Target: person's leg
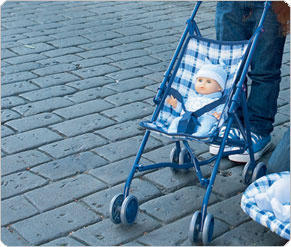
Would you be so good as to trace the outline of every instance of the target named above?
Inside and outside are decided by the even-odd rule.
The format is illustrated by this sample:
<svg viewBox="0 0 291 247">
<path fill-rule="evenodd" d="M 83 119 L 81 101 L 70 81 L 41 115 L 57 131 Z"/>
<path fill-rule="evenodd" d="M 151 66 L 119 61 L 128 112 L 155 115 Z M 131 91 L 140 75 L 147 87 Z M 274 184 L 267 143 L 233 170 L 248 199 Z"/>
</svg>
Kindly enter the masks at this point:
<svg viewBox="0 0 291 247">
<path fill-rule="evenodd" d="M 279 92 L 279 86 L 281 79 L 281 71 L 280 71 L 285 40 L 285 38 L 281 32 L 280 25 L 275 14 L 271 8 L 269 9 L 264 25 L 264 30 L 261 34 L 257 45 L 251 65 L 251 71 L 249 72 L 249 76 L 252 82 L 250 94 L 247 103 L 248 107 L 248 111 L 252 132 L 262 136 L 268 136 L 273 130 L 273 124 L 275 115 L 277 111 L 277 100 Z M 249 2 L 249 5 L 252 10 L 252 15 L 249 20 L 250 24 L 254 24 L 254 28 L 258 25 L 263 9 L 263 4 L 259 2 Z"/>
<path fill-rule="evenodd" d="M 273 152 L 268 162 L 267 169 L 268 167 L 268 173 L 275 173 L 285 171 L 290 171 L 290 127 L 286 132 L 281 140 Z"/>
</svg>

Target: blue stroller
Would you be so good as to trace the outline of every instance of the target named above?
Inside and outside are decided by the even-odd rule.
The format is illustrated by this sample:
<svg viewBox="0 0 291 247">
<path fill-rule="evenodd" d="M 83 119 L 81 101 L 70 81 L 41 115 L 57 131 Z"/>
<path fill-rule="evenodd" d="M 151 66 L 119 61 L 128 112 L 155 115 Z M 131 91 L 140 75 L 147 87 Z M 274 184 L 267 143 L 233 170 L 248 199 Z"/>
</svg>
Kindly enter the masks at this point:
<svg viewBox="0 0 291 247">
<path fill-rule="evenodd" d="M 217 41 L 202 37 L 194 18 L 201 3 L 197 2 L 179 43 L 154 99 L 156 105 L 151 121 L 144 121 L 140 125 L 146 129 L 142 142 L 124 188 L 124 192 L 113 197 L 110 204 L 110 219 L 115 224 L 131 225 L 135 221 L 139 206 L 137 198 L 133 195 L 129 195 L 131 183 L 135 173 L 169 166 L 175 172 L 181 169 L 187 170 L 194 167 L 201 185 L 206 188 L 201 210 L 194 213 L 190 224 L 188 236 L 191 243 L 196 243 L 201 233 L 203 245 L 211 243 L 214 225 L 214 217 L 207 210 L 207 206 L 221 160 L 225 156 L 242 153 L 248 149 L 250 160 L 244 167 L 242 175 L 244 184 L 249 184 L 258 178 L 265 175 L 267 171 L 265 164 L 261 162 L 256 165 L 252 145 L 248 115 L 246 104 L 246 89 L 244 84 L 250 63 L 260 34 L 263 30 L 263 24 L 267 13 L 270 7 L 270 3 L 266 2 L 260 22 L 256 30 L 250 40 L 240 41 Z M 173 94 L 179 101 L 183 102 L 192 94 L 194 89 L 192 78 L 201 67 L 206 59 L 213 64 L 218 64 L 222 60 L 226 66 L 227 76 L 226 85 L 221 98 L 213 103 L 209 104 L 194 112 L 187 112 L 189 123 L 219 105 L 223 105 L 223 111 L 218 121 L 205 136 L 196 136 L 187 131 L 175 133 L 169 133 L 169 127 L 174 119 L 181 114 L 181 109 L 174 109 L 166 103 L 166 99 Z M 144 166 L 139 164 L 142 155 L 151 132 L 167 136 L 175 141 L 175 145 L 170 154 L 170 162 L 158 163 Z M 187 142 L 192 140 L 220 146 L 218 153 L 207 160 L 199 161 Z M 234 123 L 243 135 L 243 140 L 234 140 L 227 137 Z M 203 177 L 200 167 L 208 164 L 215 161 L 210 178 Z M 242 108 L 243 116 L 242 122 L 237 113 L 238 106 Z M 224 151 L 225 145 L 237 147 L 237 149 L 230 151 Z M 224 134 L 220 129 L 224 128 Z"/>
</svg>

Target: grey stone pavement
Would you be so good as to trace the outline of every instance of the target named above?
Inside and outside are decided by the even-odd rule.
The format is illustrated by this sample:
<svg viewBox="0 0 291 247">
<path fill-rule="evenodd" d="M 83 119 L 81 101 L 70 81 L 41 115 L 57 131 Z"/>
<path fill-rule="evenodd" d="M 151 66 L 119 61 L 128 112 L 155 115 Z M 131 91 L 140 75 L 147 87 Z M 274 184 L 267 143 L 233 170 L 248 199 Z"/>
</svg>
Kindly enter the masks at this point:
<svg viewBox="0 0 291 247">
<path fill-rule="evenodd" d="M 1 67 L 2 115 L 1 119 L 2 151 L 1 212 L 2 240 L 7 246 L 28 245 L 78 246 L 91 245 L 124 245 L 133 246 L 150 245 L 161 246 L 191 245 L 187 238 L 190 220 L 194 212 L 201 207 L 204 192 L 193 170 L 186 174 L 173 175 L 169 168 L 136 174 L 130 192 L 139 198 L 140 210 L 136 223 L 129 227 L 112 224 L 109 218 L 109 202 L 115 194 L 123 192 L 124 183 L 128 175 L 142 138 L 144 130 L 139 127 L 139 122 L 150 117 L 154 109 L 152 99 L 167 67 L 194 6 L 194 2 L 46 2 L 16 2 L 5 2 L 1 9 L 1 44 L 2 50 Z M 242 167 L 223 158 L 210 201 L 209 210 L 215 217 L 215 230 L 212 245 L 284 245 L 286 241 L 250 219 L 240 208 L 241 193 L 247 188 L 241 182 Z M 274 129 L 272 150 L 262 159 L 266 161 L 289 125 L 290 113 L 290 39 L 288 35 L 283 58 L 281 91 L 278 102 L 279 106 Z M 151 136 L 142 159 L 142 164 L 167 161 L 173 144 L 169 139 Z M 215 39 L 214 18 L 216 2 L 205 2 L 201 6 L 196 19 L 203 35 Z M 208 146 L 194 141 L 191 145 L 201 159 L 209 157 Z M 202 171 L 206 177 L 210 174 L 212 166 L 205 166 Z"/>
</svg>

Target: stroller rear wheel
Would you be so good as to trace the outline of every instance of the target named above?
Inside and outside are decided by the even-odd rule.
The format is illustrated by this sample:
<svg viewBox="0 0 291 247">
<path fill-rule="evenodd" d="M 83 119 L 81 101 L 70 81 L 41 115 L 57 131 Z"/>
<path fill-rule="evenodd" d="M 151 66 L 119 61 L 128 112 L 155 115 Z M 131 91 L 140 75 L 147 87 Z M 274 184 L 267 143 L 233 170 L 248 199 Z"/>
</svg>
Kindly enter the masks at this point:
<svg viewBox="0 0 291 247">
<path fill-rule="evenodd" d="M 120 218 L 123 225 L 129 225 L 133 224 L 136 218 L 138 211 L 139 206 L 138 199 L 133 195 L 129 195 L 129 196 L 125 198 L 121 206 Z"/>
<path fill-rule="evenodd" d="M 266 165 L 262 162 L 259 162 L 256 166 L 253 172 L 252 178 L 252 182 L 253 182 L 261 177 L 266 175 L 267 173 L 267 169 Z"/>
<path fill-rule="evenodd" d="M 186 148 L 182 148 L 180 152 L 177 151 L 177 147 L 176 146 L 171 150 L 170 157 L 170 162 L 173 163 L 179 164 L 181 165 L 186 163 L 190 163 L 191 161 L 191 157 L 187 149 Z M 188 173 L 189 171 L 189 169 L 177 169 L 172 167 L 170 168 L 173 173 L 176 174 L 181 170 L 185 173 Z"/>
<path fill-rule="evenodd" d="M 199 235 L 201 224 L 202 216 L 200 211 L 196 211 L 193 215 L 191 221 L 188 234 L 188 238 L 191 243 L 197 243 L 199 239 Z"/>
<path fill-rule="evenodd" d="M 207 214 L 204 223 L 202 233 L 202 241 L 203 245 L 207 246 L 211 242 L 213 234 L 214 226 L 214 218 L 212 214 L 208 213 Z"/>
<path fill-rule="evenodd" d="M 123 194 L 121 193 L 116 195 L 112 198 L 112 199 L 110 203 L 110 217 L 111 221 L 115 224 L 120 224 L 121 222 L 120 214 L 121 208 L 124 198 Z"/>
</svg>

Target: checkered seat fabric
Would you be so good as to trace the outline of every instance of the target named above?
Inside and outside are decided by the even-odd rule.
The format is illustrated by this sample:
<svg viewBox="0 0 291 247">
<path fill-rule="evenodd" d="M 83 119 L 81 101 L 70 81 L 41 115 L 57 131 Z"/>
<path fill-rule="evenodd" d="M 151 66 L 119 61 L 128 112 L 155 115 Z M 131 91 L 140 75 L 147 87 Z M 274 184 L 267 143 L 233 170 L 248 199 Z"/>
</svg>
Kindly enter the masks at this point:
<svg viewBox="0 0 291 247">
<path fill-rule="evenodd" d="M 233 42 L 217 41 L 195 36 L 192 36 L 187 40 L 180 64 L 176 65 L 178 68 L 176 73 L 168 85 L 168 89 L 170 87 L 178 91 L 182 95 L 184 102 L 187 100 L 188 96 L 194 93 L 194 81 L 192 81 L 198 71 L 205 62 L 205 60 L 209 60 L 213 64 L 224 63 L 227 71 L 227 79 L 225 89 L 223 93 L 225 95 L 230 95 L 234 84 L 236 82 L 239 69 L 244 60 L 246 53 L 247 55 L 249 41 L 237 41 Z M 174 110 L 170 105 L 161 102 L 162 106 L 156 121 L 144 121 L 140 125 L 148 129 L 162 133 L 176 138 L 180 136 L 176 134 L 169 134 L 168 129 L 174 118 L 181 116 L 182 107 L 177 106 Z M 212 136 L 216 129 L 221 126 L 227 117 L 227 107 L 223 107 L 225 108 L 218 123 L 209 133 L 206 137 Z M 182 139 L 193 139 L 188 134 L 183 135 L 179 134 Z M 224 105 L 227 106 L 229 98 Z M 167 89 L 166 94 L 171 90 Z"/>
<path fill-rule="evenodd" d="M 274 183 L 279 179 L 285 177 L 290 177 L 290 172 L 286 172 L 276 173 L 270 174 L 260 178 L 254 182 L 247 188 L 243 194 L 241 201 L 241 207 L 244 212 L 248 215 L 255 221 L 268 228 L 273 232 L 285 239 L 290 239 L 290 223 L 284 223 L 277 219 L 274 214 L 270 211 L 264 211 L 260 209 L 257 205 L 255 200 L 255 196 L 259 194 L 267 191 L 273 183 Z"/>
</svg>

